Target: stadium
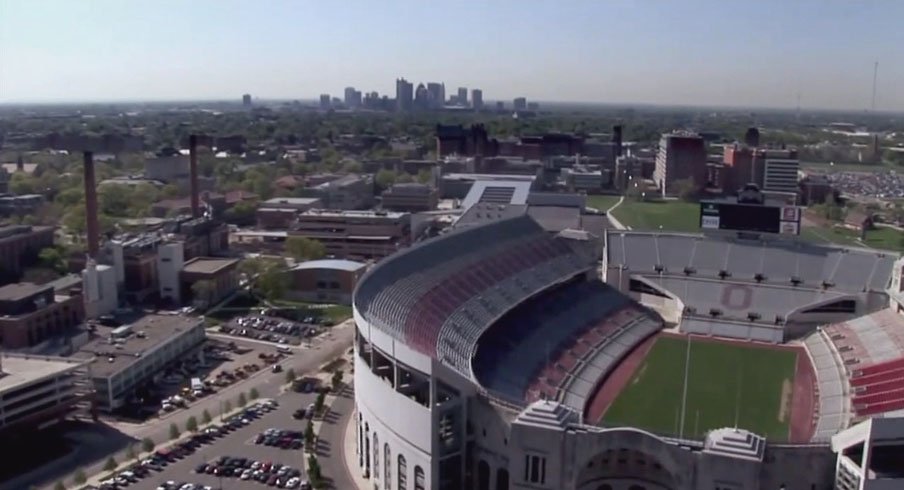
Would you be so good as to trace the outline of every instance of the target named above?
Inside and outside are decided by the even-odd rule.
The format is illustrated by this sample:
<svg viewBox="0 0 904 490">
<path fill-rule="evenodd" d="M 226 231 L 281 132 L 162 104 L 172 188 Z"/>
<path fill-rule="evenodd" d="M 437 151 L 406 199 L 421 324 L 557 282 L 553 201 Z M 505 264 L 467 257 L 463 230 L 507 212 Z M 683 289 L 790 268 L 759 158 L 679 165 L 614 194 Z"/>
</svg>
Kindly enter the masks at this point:
<svg viewBox="0 0 904 490">
<path fill-rule="evenodd" d="M 569 230 L 550 235 L 527 215 L 459 228 L 392 255 L 372 268 L 361 280 L 354 294 L 357 464 L 376 489 L 535 489 L 622 490 L 900 488 L 904 479 L 904 418 L 904 320 L 901 316 L 901 261 L 891 254 L 872 250 L 831 248 L 770 236 L 687 235 L 609 230 L 603 238 Z"/>
</svg>

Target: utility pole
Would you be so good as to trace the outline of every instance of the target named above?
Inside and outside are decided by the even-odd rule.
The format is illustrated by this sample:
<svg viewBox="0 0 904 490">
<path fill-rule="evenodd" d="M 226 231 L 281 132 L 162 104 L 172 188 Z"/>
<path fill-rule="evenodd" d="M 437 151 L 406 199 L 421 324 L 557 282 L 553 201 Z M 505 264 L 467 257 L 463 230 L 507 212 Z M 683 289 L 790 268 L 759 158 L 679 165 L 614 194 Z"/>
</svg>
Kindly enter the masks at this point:
<svg viewBox="0 0 904 490">
<path fill-rule="evenodd" d="M 874 112 L 876 111 L 876 103 L 877 81 L 878 66 L 879 64 L 877 60 L 874 64 L 874 69 L 872 90 L 871 107 L 871 111 Z"/>
</svg>

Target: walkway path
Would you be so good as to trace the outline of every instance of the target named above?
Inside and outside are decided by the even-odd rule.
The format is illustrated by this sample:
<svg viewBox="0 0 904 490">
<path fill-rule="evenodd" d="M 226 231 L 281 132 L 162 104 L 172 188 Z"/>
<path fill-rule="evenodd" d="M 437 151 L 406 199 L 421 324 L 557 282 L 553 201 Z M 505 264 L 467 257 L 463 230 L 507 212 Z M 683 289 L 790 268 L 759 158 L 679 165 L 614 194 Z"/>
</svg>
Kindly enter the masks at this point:
<svg viewBox="0 0 904 490">
<path fill-rule="evenodd" d="M 359 473 L 356 461 L 355 425 L 352 419 L 354 412 L 354 393 L 352 385 L 346 385 L 339 395 L 335 397 L 329 406 L 328 415 L 324 417 L 324 423 L 319 427 L 317 454 L 324 475 L 331 488 L 339 490 L 364 490 L 368 488 L 367 482 Z"/>
<path fill-rule="evenodd" d="M 617 208 L 622 204 L 624 200 L 624 196 L 621 196 L 618 201 L 606 210 L 606 214 L 610 223 L 615 229 L 620 230 L 626 230 L 631 228 L 625 226 L 614 216 L 613 211 Z"/>
</svg>

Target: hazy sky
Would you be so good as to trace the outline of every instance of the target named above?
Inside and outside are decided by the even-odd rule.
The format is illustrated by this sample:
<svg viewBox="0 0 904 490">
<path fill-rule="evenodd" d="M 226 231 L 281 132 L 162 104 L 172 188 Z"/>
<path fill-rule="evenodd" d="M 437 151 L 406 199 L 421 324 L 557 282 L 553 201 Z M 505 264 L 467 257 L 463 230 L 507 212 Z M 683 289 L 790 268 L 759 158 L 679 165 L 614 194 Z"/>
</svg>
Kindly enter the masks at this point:
<svg viewBox="0 0 904 490">
<path fill-rule="evenodd" d="M 414 82 L 445 81 L 447 95 L 459 86 L 483 88 L 486 101 L 523 95 L 538 100 L 795 107 L 799 91 L 803 107 L 867 109 L 870 102 L 874 61 L 879 61 L 878 109 L 904 111 L 904 0 L 485 0 L 481 1 L 305 0 L 0 0 L 0 101 L 90 101 L 180 99 L 239 99 L 244 91 L 263 98 L 314 98 L 322 92 L 340 96 L 345 86 L 394 95 L 394 79 L 401 75 Z"/>
</svg>

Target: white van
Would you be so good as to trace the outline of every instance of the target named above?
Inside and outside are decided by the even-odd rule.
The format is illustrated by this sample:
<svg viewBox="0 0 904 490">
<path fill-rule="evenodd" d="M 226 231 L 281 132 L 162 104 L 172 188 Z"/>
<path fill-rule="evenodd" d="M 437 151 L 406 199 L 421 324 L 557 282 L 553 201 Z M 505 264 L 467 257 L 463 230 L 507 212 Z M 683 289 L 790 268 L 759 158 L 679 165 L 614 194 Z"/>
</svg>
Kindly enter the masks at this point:
<svg viewBox="0 0 904 490">
<path fill-rule="evenodd" d="M 281 353 L 288 354 L 292 353 L 292 349 L 289 347 L 285 345 L 280 345 L 276 347 L 277 351 Z"/>
</svg>

